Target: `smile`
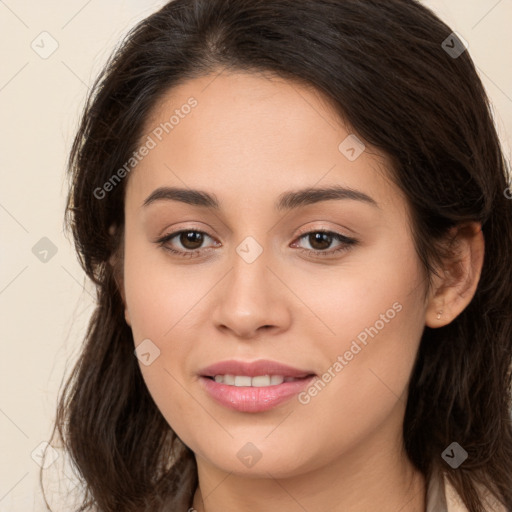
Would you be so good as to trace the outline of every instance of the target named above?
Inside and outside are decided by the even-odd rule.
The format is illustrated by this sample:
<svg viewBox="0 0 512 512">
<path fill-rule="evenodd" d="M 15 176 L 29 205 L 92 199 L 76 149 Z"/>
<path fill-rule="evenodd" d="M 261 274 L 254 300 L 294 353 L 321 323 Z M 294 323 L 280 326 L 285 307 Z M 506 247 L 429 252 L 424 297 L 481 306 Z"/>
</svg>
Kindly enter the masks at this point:
<svg viewBox="0 0 512 512">
<path fill-rule="evenodd" d="M 214 380 L 216 382 L 222 384 L 239 387 L 259 387 L 274 386 L 282 384 L 284 382 L 292 382 L 300 379 L 292 377 L 287 377 L 280 375 L 263 375 L 251 377 L 252 376 L 225 374 L 227 375 L 215 375 Z"/>
</svg>

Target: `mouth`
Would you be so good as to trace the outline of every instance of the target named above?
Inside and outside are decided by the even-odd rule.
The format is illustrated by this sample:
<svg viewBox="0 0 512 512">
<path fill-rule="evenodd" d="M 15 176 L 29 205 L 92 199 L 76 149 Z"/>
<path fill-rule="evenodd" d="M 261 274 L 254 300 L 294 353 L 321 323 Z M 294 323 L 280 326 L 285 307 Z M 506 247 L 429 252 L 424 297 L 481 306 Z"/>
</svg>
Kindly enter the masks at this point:
<svg viewBox="0 0 512 512">
<path fill-rule="evenodd" d="M 241 387 L 262 387 L 277 386 L 286 382 L 293 382 L 301 380 L 308 377 L 308 375 L 303 377 L 295 378 L 297 377 L 286 377 L 282 375 L 262 375 L 251 377 L 252 376 L 226 374 L 226 375 L 205 376 L 205 377 L 215 381 L 216 383 L 223 384 L 230 386 Z"/>
<path fill-rule="evenodd" d="M 260 361 L 251 362 L 227 361 L 215 364 L 201 371 L 199 377 L 200 384 L 209 397 L 219 404 L 229 409 L 244 412 L 254 413 L 267 411 L 289 400 L 309 385 L 317 377 L 313 372 L 296 368 L 271 361 Z"/>
</svg>

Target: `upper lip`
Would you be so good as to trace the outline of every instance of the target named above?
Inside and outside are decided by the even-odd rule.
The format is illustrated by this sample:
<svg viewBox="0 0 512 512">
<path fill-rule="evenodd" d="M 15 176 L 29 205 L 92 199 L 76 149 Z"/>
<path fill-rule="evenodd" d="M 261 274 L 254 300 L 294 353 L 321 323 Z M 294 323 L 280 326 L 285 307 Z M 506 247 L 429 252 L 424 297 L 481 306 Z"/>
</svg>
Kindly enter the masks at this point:
<svg viewBox="0 0 512 512">
<path fill-rule="evenodd" d="M 285 377 L 301 378 L 315 374 L 310 371 L 292 367 L 275 361 L 267 360 L 259 360 L 250 362 L 233 360 L 226 360 L 211 365 L 200 370 L 200 375 L 204 377 L 213 377 L 217 375 L 228 375 L 248 376 L 252 377 L 264 375 L 277 375 Z"/>
</svg>

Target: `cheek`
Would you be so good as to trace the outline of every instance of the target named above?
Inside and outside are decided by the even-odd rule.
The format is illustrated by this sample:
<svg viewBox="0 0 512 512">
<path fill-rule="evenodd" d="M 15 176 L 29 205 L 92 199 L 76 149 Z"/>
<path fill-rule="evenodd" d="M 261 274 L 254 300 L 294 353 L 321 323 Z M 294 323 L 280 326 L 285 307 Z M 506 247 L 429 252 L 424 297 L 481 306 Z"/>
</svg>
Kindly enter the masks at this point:
<svg viewBox="0 0 512 512">
<path fill-rule="evenodd" d="M 369 347 L 371 340 L 382 340 L 374 350 L 378 357 L 385 355 L 382 351 L 388 348 L 393 354 L 393 345 L 399 345 L 405 351 L 416 348 L 416 341 L 425 324 L 422 319 L 423 309 L 422 297 L 423 287 L 423 272 L 411 241 L 405 238 L 401 240 L 390 238 L 389 242 L 380 244 L 350 256 L 337 267 L 326 267 L 312 273 L 306 270 L 289 269 L 282 280 L 293 284 L 293 291 L 309 307 L 297 322 L 310 331 L 301 337 L 306 340 L 316 340 L 315 349 L 322 348 L 335 357 L 350 349 L 353 341 L 357 340 L 362 347 Z M 362 350 L 357 359 L 362 360 Z"/>
<path fill-rule="evenodd" d="M 125 247 L 124 280 L 126 302 L 130 317 L 133 334 L 136 343 L 142 339 L 149 338 L 160 344 L 165 340 L 172 339 L 174 333 L 187 326 L 193 319 L 194 315 L 190 313 L 193 307 L 196 313 L 196 305 L 207 292 L 210 285 L 204 273 L 200 273 L 191 265 L 172 266 L 164 249 L 160 248 L 144 239 L 142 235 L 136 236 L 127 228 Z"/>
<path fill-rule="evenodd" d="M 351 264 L 340 271 L 339 277 L 335 279 L 330 276 L 315 278 L 315 293 L 308 292 L 307 276 L 297 280 L 301 287 L 298 291 L 315 313 L 305 324 L 305 329 L 311 328 L 305 338 L 317 340 L 314 349 L 323 353 L 325 362 L 324 372 L 315 388 L 311 387 L 303 397 L 303 403 L 308 402 L 325 422 L 339 422 L 348 410 L 359 419 L 353 426 L 382 420 L 406 390 L 424 327 L 423 284 L 423 273 L 412 244 L 406 243 L 400 245 L 390 242 L 372 253 L 371 258 Z M 321 337 L 312 335 L 319 325 L 325 329 Z M 328 407 L 329 403 L 336 404 L 334 409 Z"/>
<path fill-rule="evenodd" d="M 148 390 L 160 411 L 169 423 L 186 443 L 195 444 L 187 436 L 191 425 L 197 423 L 199 405 L 191 397 L 187 390 L 190 383 L 185 368 L 191 354 L 198 345 L 193 341 L 201 328 L 196 316 L 202 314 L 203 304 L 201 300 L 214 284 L 217 277 L 195 271 L 193 265 L 183 266 L 178 269 L 169 264 L 167 258 L 146 241 L 138 239 L 128 232 L 125 240 L 124 282 L 127 305 L 135 347 L 149 339 L 152 343 L 150 364 L 146 365 L 139 361 L 140 369 Z"/>
</svg>

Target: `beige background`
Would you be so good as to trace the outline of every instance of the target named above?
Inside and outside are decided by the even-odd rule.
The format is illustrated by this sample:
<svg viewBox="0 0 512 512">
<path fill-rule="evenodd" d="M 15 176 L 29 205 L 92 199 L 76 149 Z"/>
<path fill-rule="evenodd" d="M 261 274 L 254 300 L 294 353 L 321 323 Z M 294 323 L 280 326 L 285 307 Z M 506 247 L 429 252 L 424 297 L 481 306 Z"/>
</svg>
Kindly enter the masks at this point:
<svg viewBox="0 0 512 512">
<path fill-rule="evenodd" d="M 87 90 L 114 46 L 126 30 L 166 2 L 134 0 L 101 2 L 97 0 L 47 1 L 7 0 L 0 3 L 1 64 L 0 75 L 1 142 L 0 163 L 1 182 L 0 197 L 1 248 L 0 257 L 0 297 L 2 353 L 0 366 L 0 512 L 44 511 L 38 487 L 38 467 L 31 454 L 41 442 L 48 440 L 59 386 L 77 354 L 88 318 L 92 311 L 94 291 L 85 281 L 70 242 L 62 233 L 66 186 L 64 166 Z M 468 41 L 470 51 L 493 103 L 496 121 L 507 157 L 510 161 L 512 126 L 512 70 L 510 52 L 512 45 L 512 0 L 430 0 L 425 2 Z M 57 247 L 57 253 L 44 264 L 32 253 L 32 247 L 45 236 Z M 45 30 L 58 44 L 57 50 L 45 60 L 30 47 L 45 37 L 45 49 L 51 48 L 50 36 L 39 36 Z"/>
</svg>

